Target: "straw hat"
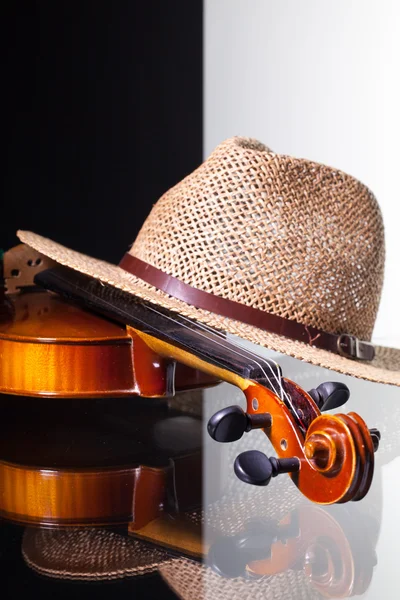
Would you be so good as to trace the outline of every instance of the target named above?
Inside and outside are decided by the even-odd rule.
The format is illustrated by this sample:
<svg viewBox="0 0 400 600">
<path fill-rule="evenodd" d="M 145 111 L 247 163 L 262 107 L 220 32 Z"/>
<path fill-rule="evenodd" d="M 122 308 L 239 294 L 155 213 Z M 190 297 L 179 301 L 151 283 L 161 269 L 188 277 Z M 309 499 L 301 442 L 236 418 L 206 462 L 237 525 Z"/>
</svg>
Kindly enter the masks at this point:
<svg viewBox="0 0 400 600">
<path fill-rule="evenodd" d="M 336 169 L 306 160 L 277 154 L 256 140 L 236 136 L 219 145 L 197 169 L 163 195 L 154 206 L 131 248 L 117 266 L 78 253 L 31 232 L 18 231 L 21 241 L 54 260 L 146 300 L 257 344 L 311 363 L 371 381 L 400 385 L 400 350 L 370 344 L 382 289 L 385 257 L 383 221 L 377 201 L 369 189 L 352 177 Z"/>
</svg>

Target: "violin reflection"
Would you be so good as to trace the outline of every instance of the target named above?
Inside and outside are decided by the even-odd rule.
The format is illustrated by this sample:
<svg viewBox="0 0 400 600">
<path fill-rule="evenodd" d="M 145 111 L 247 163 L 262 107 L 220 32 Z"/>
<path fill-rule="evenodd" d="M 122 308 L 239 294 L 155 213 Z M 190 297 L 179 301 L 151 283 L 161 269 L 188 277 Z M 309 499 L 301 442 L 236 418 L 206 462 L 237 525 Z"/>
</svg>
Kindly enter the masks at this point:
<svg viewBox="0 0 400 600">
<path fill-rule="evenodd" d="M 371 533 L 379 530 L 379 524 L 375 522 L 367 524 L 359 511 L 354 512 L 343 508 L 333 514 L 329 509 L 306 505 L 295 509 L 279 521 L 265 520 L 253 520 L 248 522 L 244 530 L 234 536 L 221 537 L 210 547 L 206 563 L 219 575 L 229 578 L 261 578 L 270 577 L 288 570 L 303 571 L 311 586 L 325 597 L 332 598 L 343 598 L 361 594 L 367 590 L 371 581 L 376 560 L 375 546 L 377 538 Z"/>
<path fill-rule="evenodd" d="M 278 521 L 271 519 L 250 520 L 241 532 L 233 536 L 220 536 L 211 544 L 204 564 L 199 561 L 174 557 L 170 552 L 153 544 L 147 544 L 127 536 L 123 529 L 85 528 L 52 529 L 26 528 L 22 537 L 21 552 L 26 565 L 35 572 L 47 577 L 80 581 L 109 581 L 148 574 L 158 570 L 179 597 L 184 599 L 201 598 L 213 599 L 230 598 L 250 598 L 256 591 L 263 592 L 262 598 L 298 598 L 301 592 L 312 598 L 345 598 L 364 594 L 370 585 L 376 563 L 375 548 L 380 524 L 370 515 L 345 507 L 325 508 L 307 504 L 296 508 Z M 277 596 L 277 587 L 281 590 Z"/>
<path fill-rule="evenodd" d="M 201 492 L 197 491 L 197 510 L 193 511 L 196 502 L 186 503 L 181 491 L 177 503 L 182 513 L 173 510 L 173 503 L 166 504 L 173 514 L 157 513 L 154 523 L 162 518 L 169 525 L 167 540 L 146 538 L 146 543 L 130 535 L 126 524 L 134 522 L 134 511 L 125 517 L 125 526 L 117 528 L 93 527 L 89 518 L 84 527 L 66 526 L 53 516 L 53 521 L 46 520 L 47 527 L 27 527 L 21 539 L 21 553 L 27 568 L 46 577 L 84 581 L 108 581 L 131 578 L 158 571 L 178 596 L 185 599 L 216 598 L 249 598 L 260 590 L 267 599 L 278 586 L 285 598 L 298 598 L 301 590 L 310 598 L 338 598 L 361 594 L 369 587 L 375 564 L 375 548 L 380 526 L 381 502 L 378 468 L 376 482 L 367 498 L 359 503 L 322 507 L 306 502 L 284 477 L 267 503 L 261 489 L 245 487 L 246 496 L 230 488 L 224 488 L 225 495 L 199 511 Z M 201 433 L 204 426 L 199 418 L 175 410 L 161 402 L 149 407 L 120 400 L 79 401 L 75 404 L 41 399 L 34 407 L 30 399 L 12 404 L 4 401 L 0 455 L 3 462 L 37 471 L 37 465 L 45 465 L 43 472 L 58 472 L 58 480 L 65 471 L 77 473 L 95 467 L 103 474 L 112 468 L 147 466 L 165 469 L 172 458 L 177 465 L 181 456 L 201 456 Z M 193 471 L 193 464 L 183 461 L 174 490 L 193 490 L 202 473 Z M 53 506 L 65 504 L 64 510 L 72 510 L 75 490 L 65 488 L 65 495 L 49 496 L 59 500 Z M 190 560 L 185 537 L 197 537 L 198 548 L 203 548 L 204 558 L 200 552 L 195 560 Z M 27 503 L 17 519 L 21 522 L 31 522 L 26 516 L 31 505 Z M 101 505 L 104 501 L 100 493 L 90 496 L 92 506 Z M 103 497 L 118 496 L 120 489 L 110 487 Z M 208 546 L 204 543 L 204 523 L 212 524 L 212 538 L 208 534 L 211 527 L 206 527 Z M 144 506 L 149 506 L 153 493 L 149 488 Z M 16 515 L 3 510 L 3 516 L 15 521 Z M 213 471 L 221 471 L 213 456 Z M 46 478 L 35 489 L 38 496 Z M 174 536 L 180 541 L 172 548 Z M 128 501 L 134 500 L 130 489 Z M 26 500 L 27 496 L 13 495 Z"/>
<path fill-rule="evenodd" d="M 160 401 L 154 401 L 150 407 L 138 400 L 134 403 L 121 400 L 82 400 L 73 403 L 60 400 L 56 403 L 49 399 L 37 399 L 33 405 L 31 399 L 19 398 L 17 403 L 10 401 L 10 397 L 1 397 L 0 402 L 2 417 L 0 425 L 0 515 L 4 518 L 19 523 L 58 527 L 80 525 L 91 526 L 96 525 L 129 524 L 139 527 L 157 517 L 162 511 L 179 506 L 183 511 L 200 507 L 202 494 L 202 427 L 200 418 L 174 409 Z M 187 472 L 193 475 L 192 485 L 187 485 Z"/>
<path fill-rule="evenodd" d="M 331 598 L 355 595 L 367 589 L 373 573 L 375 545 L 379 531 L 379 494 L 371 494 L 361 503 L 320 507 L 304 501 L 285 478 L 282 482 L 290 492 L 291 509 L 277 518 L 276 501 L 267 503 L 259 490 L 253 491 L 255 502 L 246 502 L 228 490 L 229 502 L 223 497 L 211 504 L 220 506 L 221 528 L 213 528 L 213 541 L 205 549 L 204 567 L 199 554 L 196 560 L 175 557 L 185 553 L 185 536 L 198 535 L 198 546 L 202 547 L 204 530 L 201 526 L 212 512 L 212 506 L 200 511 L 201 489 L 193 497 L 196 482 L 201 481 L 201 473 L 193 471 L 193 463 L 185 462 L 182 457 L 196 456 L 200 467 L 202 423 L 198 417 L 189 416 L 162 403 L 153 405 L 151 411 L 143 404 L 105 400 L 56 403 L 42 399 L 33 406 L 31 400 L 20 398 L 18 404 L 2 401 L 3 418 L 1 428 L 0 455 L 1 463 L 43 474 L 43 481 L 31 490 L 31 495 L 5 493 L 10 473 L 0 479 L 3 518 L 32 524 L 32 506 L 41 506 L 37 500 L 47 483 L 50 472 L 56 473 L 60 482 L 64 473 L 85 473 L 85 469 L 106 473 L 123 466 L 128 473 L 142 465 L 151 466 L 154 470 L 167 468 L 171 460 L 181 465 L 175 480 L 179 508 L 186 519 L 181 519 L 170 503 L 171 515 L 165 519 L 169 524 L 169 537 L 166 544 L 156 539 L 143 541 L 130 536 L 126 524 L 133 522 L 134 510 L 125 516 L 125 526 L 117 528 L 93 527 L 93 514 L 84 527 L 77 527 L 61 521 L 57 506 L 77 517 L 72 499 L 86 496 L 85 487 L 64 488 L 64 494 L 48 495 L 53 507 L 52 519 L 41 519 L 45 527 L 26 527 L 21 540 L 21 552 L 25 564 L 33 571 L 50 578 L 92 581 L 109 581 L 145 575 L 158 570 L 172 587 L 176 586 L 178 564 L 180 587 L 187 574 L 194 587 L 200 573 L 207 572 L 206 579 L 213 581 L 214 590 L 224 590 L 224 585 L 233 583 L 233 595 L 240 592 L 241 598 L 248 587 L 271 584 L 277 578 L 285 588 L 295 573 L 296 585 Z M 89 495 L 91 507 L 104 506 L 107 498 L 125 498 L 133 505 L 132 489 L 125 495 L 118 486 Z M 239 513 L 243 514 L 243 523 L 235 517 L 236 530 L 233 535 L 224 534 L 226 519 Z M 26 502 L 19 512 L 5 510 L 6 498 Z M 180 542 L 171 554 L 171 540 L 178 529 Z M 149 506 L 154 493 L 149 488 L 144 506 Z M 219 598 L 210 589 L 205 598 Z M 238 513 L 232 512 L 230 502 L 237 505 Z M 183 490 L 191 490 L 192 496 L 184 495 Z"/>
<path fill-rule="evenodd" d="M 220 530 L 207 526 L 205 533 L 209 542 L 203 562 L 182 558 L 171 559 L 159 566 L 160 574 L 181 600 L 223 600 L 245 600 L 254 598 L 296 600 L 300 598 L 314 599 L 331 598 L 347 598 L 364 594 L 370 586 L 377 563 L 376 547 L 380 531 L 380 497 L 375 497 L 372 502 L 322 507 L 303 502 L 277 518 L 273 515 L 281 513 L 277 502 L 273 508 L 258 504 L 258 514 L 250 508 L 251 518 L 245 519 L 246 501 L 243 497 L 236 500 L 244 518 L 239 527 L 235 514 L 218 515 Z"/>
</svg>

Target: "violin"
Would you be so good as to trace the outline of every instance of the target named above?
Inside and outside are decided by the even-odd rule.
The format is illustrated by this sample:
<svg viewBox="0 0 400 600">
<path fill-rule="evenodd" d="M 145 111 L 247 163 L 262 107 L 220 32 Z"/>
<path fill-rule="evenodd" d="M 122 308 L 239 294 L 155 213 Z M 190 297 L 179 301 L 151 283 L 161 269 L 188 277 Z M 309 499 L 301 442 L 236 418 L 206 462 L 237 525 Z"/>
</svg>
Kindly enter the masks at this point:
<svg viewBox="0 0 400 600">
<path fill-rule="evenodd" d="M 21 243 L 4 254 L 4 275 L 7 287 L 0 296 L 0 393 L 9 394 L 66 398 L 142 396 L 152 398 L 172 396 L 175 392 L 209 387 L 218 383 L 215 378 L 201 371 L 163 359 L 151 350 L 141 338 L 123 326 L 100 317 L 61 298 L 33 285 L 33 276 L 38 269 L 51 266 L 51 261 Z"/>
<path fill-rule="evenodd" d="M 145 400 L 138 399 L 133 403 L 115 399 L 97 401 L 85 400 L 73 404 L 60 400 L 57 404 L 48 399 L 39 399 L 33 404 L 30 398 L 20 398 L 18 403 L 10 403 L 8 397 L 1 400 L 2 418 L 0 425 L 0 516 L 6 520 L 32 526 L 51 527 L 131 525 L 132 530 L 144 527 L 147 523 L 167 512 L 175 514 L 200 507 L 202 500 L 202 427 L 200 418 L 169 407 L 160 400 L 154 400 L 151 407 Z M 188 472 L 193 476 L 189 483 Z M 218 472 L 218 461 L 214 465 Z"/>
<path fill-rule="evenodd" d="M 378 449 L 380 434 L 376 429 L 370 429 L 357 413 L 324 414 L 325 410 L 339 407 L 349 399 L 348 388 L 340 383 L 329 382 L 307 392 L 295 383 L 284 377 L 277 363 L 241 346 L 238 342 L 207 326 L 139 299 L 130 294 L 63 266 L 56 266 L 35 274 L 34 283 L 126 327 L 129 335 L 142 341 L 159 359 L 174 364 L 180 363 L 237 386 L 244 393 L 247 403 L 246 412 L 235 406 L 217 412 L 208 422 L 208 432 L 217 442 L 231 442 L 254 429 L 262 429 L 274 447 L 277 457 L 269 457 L 258 451 L 244 452 L 237 457 L 234 466 L 235 473 L 244 482 L 256 485 L 267 485 L 272 478 L 282 473 L 288 473 L 294 483 L 307 498 L 316 503 L 329 504 L 361 500 L 367 493 L 372 482 L 374 467 L 374 452 Z"/>
</svg>

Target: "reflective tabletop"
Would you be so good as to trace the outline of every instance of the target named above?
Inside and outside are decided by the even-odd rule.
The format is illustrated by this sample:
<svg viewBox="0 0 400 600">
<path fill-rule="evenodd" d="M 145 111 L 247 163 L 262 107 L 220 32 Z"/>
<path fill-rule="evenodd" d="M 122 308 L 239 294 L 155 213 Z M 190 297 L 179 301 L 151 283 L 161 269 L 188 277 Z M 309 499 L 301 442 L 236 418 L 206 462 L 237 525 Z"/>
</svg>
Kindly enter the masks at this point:
<svg viewBox="0 0 400 600">
<path fill-rule="evenodd" d="M 307 390 L 317 387 L 322 381 L 341 381 L 349 387 L 351 395 L 345 406 L 330 412 L 359 412 L 370 428 L 377 428 L 381 433 L 380 445 L 375 455 L 375 469 L 373 483 L 365 498 L 357 502 L 323 506 L 312 503 L 303 497 L 288 476 L 275 477 L 267 487 L 253 487 L 240 482 L 233 473 L 233 464 L 236 456 L 245 450 L 259 449 L 269 455 L 275 455 L 269 441 L 261 431 L 251 431 L 240 440 L 226 445 L 221 444 L 221 471 L 226 477 L 223 496 L 217 501 L 212 501 L 213 487 L 211 446 L 217 443 L 205 440 L 206 466 L 204 470 L 205 484 L 205 537 L 210 548 L 205 567 L 190 568 L 191 590 L 201 579 L 205 598 L 345 598 L 355 596 L 367 598 L 398 598 L 397 542 L 400 531 L 398 508 L 400 501 L 400 403 L 400 391 L 396 387 L 377 384 L 341 375 L 267 350 L 264 355 L 279 362 L 284 375 Z M 205 391 L 206 419 L 219 407 L 237 403 L 245 407 L 241 393 L 226 383 L 216 389 Z M 196 598 L 185 591 L 181 597 Z M 170 582 L 172 575 L 166 575 Z"/>
<path fill-rule="evenodd" d="M 2 472 L 2 519 L 0 523 L 0 570 L 2 574 L 2 596 L 7 598 L 24 591 L 46 597 L 60 596 L 115 597 L 200 599 L 293 598 L 398 598 L 397 540 L 400 530 L 397 514 L 400 498 L 398 478 L 400 467 L 400 391 L 396 388 L 350 378 L 271 352 L 264 355 L 278 362 L 285 376 L 308 390 L 325 381 L 341 381 L 349 387 L 351 394 L 344 412 L 357 411 L 370 427 L 380 429 L 381 439 L 375 458 L 374 480 L 367 496 L 359 502 L 321 506 L 306 500 L 287 475 L 277 476 L 265 487 L 250 486 L 240 481 L 233 471 L 234 459 L 242 451 L 258 449 L 272 457 L 274 450 L 261 430 L 248 432 L 237 442 L 218 444 L 207 434 L 207 421 L 218 409 L 235 404 L 245 407 L 244 397 L 238 389 L 226 383 L 201 391 L 182 393 L 171 401 L 134 398 L 74 401 L 26 398 L 5 395 L 0 398 L 2 417 L 0 452 L 0 467 L 47 465 L 49 472 L 59 467 L 70 471 L 91 468 L 109 469 L 116 465 L 127 467 L 145 463 L 155 469 L 163 468 L 171 459 L 177 463 L 181 456 L 196 455 L 201 463 L 182 463 L 185 467 L 176 473 L 174 487 L 181 518 L 168 525 L 167 544 L 158 542 L 122 523 L 49 523 L 42 524 L 4 512 L 5 480 L 11 472 Z M 203 490 L 189 497 L 178 490 L 198 488 L 199 479 Z M 73 489 L 65 488 L 65 504 Z"/>
</svg>

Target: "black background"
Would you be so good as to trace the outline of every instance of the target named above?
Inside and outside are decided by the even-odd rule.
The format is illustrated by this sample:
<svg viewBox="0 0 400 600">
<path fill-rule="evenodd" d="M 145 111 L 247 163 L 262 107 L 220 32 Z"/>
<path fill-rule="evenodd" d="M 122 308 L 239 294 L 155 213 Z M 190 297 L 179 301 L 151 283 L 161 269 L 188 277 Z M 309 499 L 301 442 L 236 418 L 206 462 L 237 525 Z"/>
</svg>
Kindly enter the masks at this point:
<svg viewBox="0 0 400 600">
<path fill-rule="evenodd" d="M 29 229 L 96 257 L 117 262 L 129 248 L 152 206 L 163 193 L 196 167 L 202 160 L 202 0 L 91 1 L 65 0 L 13 1 L 2 4 L 0 21 L 2 66 L 2 192 L 0 222 L 0 248 L 6 250 L 19 242 L 14 234 L 18 228 Z M 21 528 L 0 522 L 0 596 L 13 599 L 19 591 L 38 597 L 171 598 L 175 597 L 158 575 L 110 584 L 76 584 L 48 579 L 37 575 L 26 566 L 21 555 Z"/>
<path fill-rule="evenodd" d="M 96 257 L 117 262 L 129 248 L 152 206 L 161 194 L 195 168 L 202 161 L 202 2 L 198 0 L 94 1 L 14 1 L 3 3 L 1 24 L 3 67 L 2 71 L 3 123 L 1 138 L 4 144 L 2 209 L 0 223 L 0 248 L 7 249 L 19 242 L 14 233 L 18 228 L 32 230 Z"/>
</svg>

